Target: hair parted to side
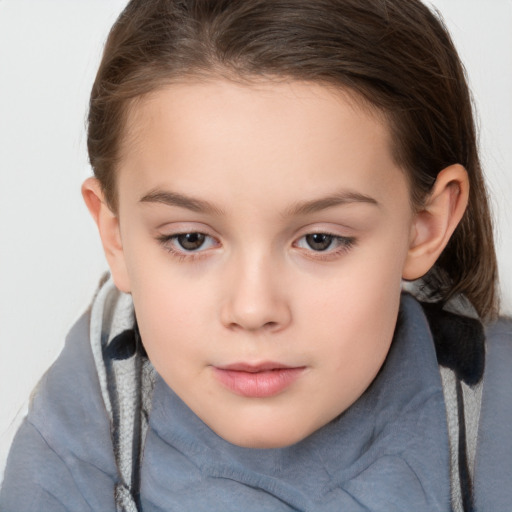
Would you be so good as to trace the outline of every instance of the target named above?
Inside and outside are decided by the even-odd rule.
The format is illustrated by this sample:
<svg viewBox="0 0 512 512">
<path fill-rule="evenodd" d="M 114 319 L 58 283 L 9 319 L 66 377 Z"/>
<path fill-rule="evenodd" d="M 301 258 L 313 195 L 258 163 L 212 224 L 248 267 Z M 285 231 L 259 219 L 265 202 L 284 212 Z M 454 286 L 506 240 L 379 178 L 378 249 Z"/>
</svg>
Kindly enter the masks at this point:
<svg viewBox="0 0 512 512">
<path fill-rule="evenodd" d="M 318 82 L 352 91 L 365 103 L 385 115 L 393 138 L 395 159 L 408 175 L 413 205 L 420 209 L 441 169 L 457 162 L 466 168 L 471 186 L 467 212 L 435 266 L 422 280 L 437 300 L 444 301 L 459 294 L 465 295 L 483 319 L 491 319 L 497 315 L 497 268 L 490 212 L 478 154 L 471 99 L 462 64 L 442 21 L 418 0 L 225 0 L 131 0 L 111 30 L 90 98 L 88 145 L 90 161 L 111 208 L 117 210 L 116 170 L 128 112 L 135 99 L 166 85 L 186 78 L 223 77 L 234 80 L 283 79 Z"/>
</svg>

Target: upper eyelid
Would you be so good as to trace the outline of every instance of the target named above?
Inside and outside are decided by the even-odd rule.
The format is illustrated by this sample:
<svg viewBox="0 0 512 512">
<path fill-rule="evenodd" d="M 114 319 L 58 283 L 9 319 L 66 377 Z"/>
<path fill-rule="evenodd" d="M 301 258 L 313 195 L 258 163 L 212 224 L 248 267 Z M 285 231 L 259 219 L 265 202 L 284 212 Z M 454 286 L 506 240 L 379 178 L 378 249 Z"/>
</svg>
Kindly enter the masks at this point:
<svg viewBox="0 0 512 512">
<path fill-rule="evenodd" d="M 349 233 L 354 231 L 354 227 L 347 224 L 342 224 L 338 222 L 327 222 L 323 221 L 311 222 L 301 227 L 296 226 L 292 227 L 290 226 L 283 229 L 283 234 L 294 232 L 296 237 L 303 236 L 316 233 L 327 234 L 334 236 L 347 237 L 352 236 L 345 233 L 348 231 Z M 177 220 L 173 222 L 165 222 L 154 227 L 154 229 L 159 232 L 168 233 L 170 237 L 175 234 L 196 233 L 200 233 L 217 238 L 221 238 L 219 231 L 208 224 L 201 221 L 188 220 Z"/>
<path fill-rule="evenodd" d="M 166 222 L 162 224 L 155 227 L 155 230 L 160 233 L 170 236 L 182 234 L 193 233 L 201 233 L 210 236 L 215 236 L 216 230 L 215 230 L 207 224 L 199 222 L 191 222 L 183 221 L 181 222 Z"/>
<path fill-rule="evenodd" d="M 311 229 L 304 231 L 299 235 L 294 238 L 295 241 L 299 240 L 309 235 L 313 235 L 318 234 L 327 235 L 337 239 L 350 240 L 354 240 L 357 238 L 353 235 L 339 233 L 334 230 L 326 229 Z"/>
<path fill-rule="evenodd" d="M 318 231 L 320 232 L 310 232 L 294 239 L 292 247 L 319 255 L 324 254 L 327 258 L 327 255 L 333 255 L 344 250 L 350 249 L 357 241 L 355 237 L 349 237 Z M 190 231 L 186 233 L 177 233 L 172 235 L 160 237 L 162 245 L 176 240 L 180 235 L 194 233 L 199 233 L 205 235 L 205 240 L 209 239 L 213 242 L 213 246 L 209 244 L 204 249 L 202 245 L 197 250 L 189 250 L 172 244 L 172 250 L 187 256 L 198 255 L 206 252 L 211 249 L 215 249 L 221 245 L 219 241 L 216 238 L 204 233 Z M 310 247 L 309 249 L 298 245 L 299 241 L 312 234 L 323 234 L 331 237 L 334 242 L 338 241 L 338 244 L 335 243 L 333 248 L 328 248 L 323 251 L 318 251 Z"/>
<path fill-rule="evenodd" d="M 171 239 L 181 235 L 197 233 L 216 240 L 218 241 L 221 237 L 207 229 L 204 230 L 200 229 L 179 229 L 169 233 L 160 233 L 155 237 L 158 239 Z M 295 242 L 309 235 L 318 234 L 324 234 L 339 239 L 348 239 L 352 240 L 356 238 L 351 235 L 337 233 L 333 230 L 325 229 L 306 229 L 299 235 L 295 235 L 292 240 Z"/>
<path fill-rule="evenodd" d="M 348 244 L 352 244 L 356 242 L 356 238 L 352 236 L 350 236 L 338 235 L 333 233 L 321 231 L 317 231 L 313 232 L 307 233 L 295 239 L 295 243 L 309 235 L 320 234 L 329 236 L 336 240 L 338 240 L 344 242 Z"/>
<path fill-rule="evenodd" d="M 221 238 L 219 233 L 208 225 L 200 223 L 186 222 L 176 222 L 174 223 L 166 223 L 156 227 L 155 230 L 155 235 L 157 239 L 166 238 L 170 238 L 185 234 L 198 233 L 212 238 L 218 241 Z"/>
<path fill-rule="evenodd" d="M 300 228 L 295 230 L 295 232 L 300 234 L 300 236 L 304 236 L 310 234 L 327 234 L 333 236 L 343 237 L 347 237 L 352 236 L 348 233 L 352 233 L 356 230 L 348 224 L 342 224 L 338 222 L 325 222 L 321 221 L 319 222 L 310 223 Z"/>
<path fill-rule="evenodd" d="M 164 234 L 157 237 L 157 239 L 161 241 L 161 242 L 170 241 L 176 239 L 180 236 L 188 234 L 200 234 L 205 236 L 205 238 L 211 239 L 217 241 L 218 243 L 217 237 L 211 235 L 207 233 L 205 233 L 201 231 L 180 231 L 175 233 L 169 234 Z"/>
</svg>

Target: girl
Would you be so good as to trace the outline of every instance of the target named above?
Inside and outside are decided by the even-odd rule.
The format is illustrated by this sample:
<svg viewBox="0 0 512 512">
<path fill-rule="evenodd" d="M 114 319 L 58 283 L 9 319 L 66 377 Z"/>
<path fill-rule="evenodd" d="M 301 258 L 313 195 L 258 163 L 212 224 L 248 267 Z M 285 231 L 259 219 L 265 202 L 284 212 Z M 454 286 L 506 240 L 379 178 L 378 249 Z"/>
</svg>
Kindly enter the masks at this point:
<svg viewBox="0 0 512 512">
<path fill-rule="evenodd" d="M 485 355 L 483 325 L 497 318 L 496 265 L 488 205 L 477 153 L 469 93 L 457 54 L 440 21 L 418 1 L 267 0 L 221 1 L 131 0 L 111 31 L 90 99 L 88 149 L 95 176 L 83 184 L 84 199 L 97 225 L 112 274 L 99 289 L 91 309 L 71 332 L 64 352 L 42 381 L 10 455 L 0 502 L 4 510 L 369 510 L 500 510 L 511 501 L 505 472 L 512 444 L 503 427 L 512 415 L 509 401 L 500 397 L 510 380 L 505 369 L 511 359 L 510 328 L 500 322 L 488 330 L 485 386 L 482 392 Z M 403 280 L 410 282 L 416 298 L 401 292 Z"/>
</svg>

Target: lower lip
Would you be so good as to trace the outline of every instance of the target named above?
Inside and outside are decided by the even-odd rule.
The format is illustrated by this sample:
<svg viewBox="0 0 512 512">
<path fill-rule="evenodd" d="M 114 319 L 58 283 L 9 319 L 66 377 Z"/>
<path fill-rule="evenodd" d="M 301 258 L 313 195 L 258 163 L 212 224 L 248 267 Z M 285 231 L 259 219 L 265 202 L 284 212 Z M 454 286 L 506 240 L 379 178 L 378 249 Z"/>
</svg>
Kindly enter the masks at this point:
<svg viewBox="0 0 512 512">
<path fill-rule="evenodd" d="M 215 374 L 218 380 L 226 387 L 233 392 L 244 397 L 257 398 L 262 398 L 274 396 L 282 392 L 294 383 L 304 371 L 305 367 L 293 368 L 284 368 L 254 372 L 240 371 L 216 368 L 214 367 Z"/>
</svg>

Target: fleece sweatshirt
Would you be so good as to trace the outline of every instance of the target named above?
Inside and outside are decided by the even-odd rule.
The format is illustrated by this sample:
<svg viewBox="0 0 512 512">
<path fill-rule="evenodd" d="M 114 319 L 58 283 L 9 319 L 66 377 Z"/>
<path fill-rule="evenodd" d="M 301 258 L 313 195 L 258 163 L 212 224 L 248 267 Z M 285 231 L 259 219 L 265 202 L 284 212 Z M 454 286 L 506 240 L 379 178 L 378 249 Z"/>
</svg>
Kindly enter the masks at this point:
<svg viewBox="0 0 512 512">
<path fill-rule="evenodd" d="M 144 443 L 141 460 L 124 460 L 130 468 L 120 468 L 124 458 L 115 457 L 116 448 L 134 439 L 111 429 L 117 406 L 106 398 L 106 388 L 112 387 L 105 358 L 117 356 L 108 348 L 133 320 L 129 299 L 107 283 L 100 309 L 97 304 L 78 321 L 69 334 L 63 352 L 39 384 L 28 415 L 17 434 L 10 453 L 0 497 L 1 511 L 116 511 L 115 493 L 135 462 L 140 493 L 136 497 L 136 506 L 143 511 L 276 512 L 283 511 L 451 511 L 449 442 L 444 397 L 435 346 L 423 308 L 411 295 L 403 294 L 395 335 L 386 362 L 370 387 L 346 412 L 302 441 L 286 448 L 260 450 L 238 447 L 219 437 L 189 409 L 155 371 L 151 370 L 151 394 L 139 400 L 139 404 L 149 400 L 150 406 L 142 409 L 146 416 L 140 425 L 129 418 L 129 428 L 143 434 Z M 475 501 L 477 510 L 490 511 L 510 510 L 512 499 L 512 370 L 512 324 L 501 322 L 487 332 L 487 358 L 475 469 Z M 125 400 L 121 387 L 115 400 Z"/>
</svg>

